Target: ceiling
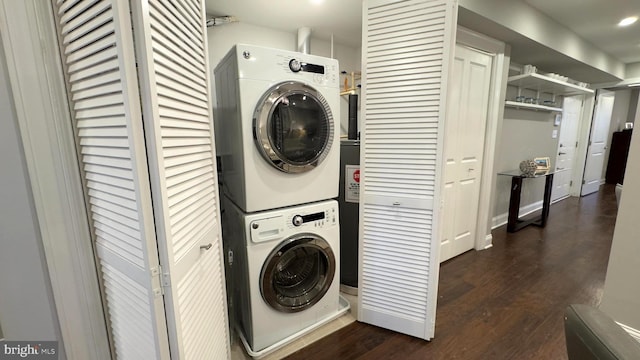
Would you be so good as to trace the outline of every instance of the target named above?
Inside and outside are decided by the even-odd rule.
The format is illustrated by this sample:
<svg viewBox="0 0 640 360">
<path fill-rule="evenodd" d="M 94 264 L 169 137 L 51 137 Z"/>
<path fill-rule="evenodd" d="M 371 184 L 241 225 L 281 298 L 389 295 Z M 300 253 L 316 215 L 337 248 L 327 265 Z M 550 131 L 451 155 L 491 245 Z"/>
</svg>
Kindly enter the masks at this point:
<svg viewBox="0 0 640 360">
<path fill-rule="evenodd" d="M 553 19 L 557 22 L 564 25 L 594 45 L 618 59 L 624 63 L 636 62 L 640 61 L 640 21 L 628 27 L 618 27 L 618 22 L 625 17 L 634 16 L 640 16 L 640 1 L 636 0 L 524 0 L 530 5 Z"/>
<path fill-rule="evenodd" d="M 335 42 L 356 47 L 361 45 L 361 0 L 325 0 L 320 4 L 313 4 L 323 0 L 206 0 L 207 14 L 215 16 L 232 15 L 242 22 L 295 33 L 299 27 L 310 27 L 314 37 L 329 39 L 333 34 Z M 618 28 L 617 23 L 624 17 L 634 15 L 640 16 L 640 0 L 523 0 L 528 4 L 576 33 L 587 41 L 625 63 L 640 61 L 640 21 L 626 28 Z M 517 62 L 532 63 L 547 71 L 561 73 L 578 80 L 594 83 L 612 81 L 612 75 L 592 68 L 586 69 L 582 63 L 547 48 L 488 20 L 484 21 L 469 11 L 459 9 L 459 24 L 509 43 L 512 47 L 512 59 Z"/>
<path fill-rule="evenodd" d="M 325 39 L 329 39 L 334 34 L 334 41 L 346 45 L 359 47 L 361 43 L 361 30 L 362 0 L 324 0 L 322 4 L 315 5 L 313 0 L 278 0 L 274 1 L 262 0 L 206 0 L 207 15 L 222 16 L 234 16 L 241 22 L 295 33 L 300 27 L 308 27 L 312 29 L 312 36 Z"/>
</svg>

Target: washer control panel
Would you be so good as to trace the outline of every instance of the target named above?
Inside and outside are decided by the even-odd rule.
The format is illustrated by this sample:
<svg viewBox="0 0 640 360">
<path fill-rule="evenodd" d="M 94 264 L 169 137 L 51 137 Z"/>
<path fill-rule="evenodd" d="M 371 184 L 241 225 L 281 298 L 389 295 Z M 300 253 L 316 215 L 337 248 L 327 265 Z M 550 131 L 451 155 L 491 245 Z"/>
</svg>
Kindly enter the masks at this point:
<svg viewBox="0 0 640 360">
<path fill-rule="evenodd" d="M 282 239 L 297 233 L 318 231 L 322 229 L 328 229 L 337 226 L 339 222 L 338 211 L 338 205 L 335 199 L 323 202 L 290 208 L 265 214 L 257 214 L 248 216 L 246 226 L 252 242 L 257 243 Z"/>
</svg>

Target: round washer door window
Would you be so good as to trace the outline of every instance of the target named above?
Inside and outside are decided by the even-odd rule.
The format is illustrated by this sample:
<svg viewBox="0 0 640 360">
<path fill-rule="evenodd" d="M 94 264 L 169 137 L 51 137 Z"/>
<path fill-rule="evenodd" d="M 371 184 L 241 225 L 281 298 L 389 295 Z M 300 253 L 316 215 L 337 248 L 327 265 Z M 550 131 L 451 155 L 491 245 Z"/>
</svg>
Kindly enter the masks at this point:
<svg viewBox="0 0 640 360">
<path fill-rule="evenodd" d="M 260 283 L 262 297 L 273 309 L 289 313 L 302 311 L 316 304 L 327 292 L 334 278 L 336 264 L 334 254 L 329 244 L 322 238 L 314 234 L 298 234 L 286 240 L 273 250 L 265 262 L 262 269 Z"/>
<path fill-rule="evenodd" d="M 334 135 L 334 122 L 330 107 L 324 97 L 316 90 L 310 86 L 297 82 L 284 82 L 276 85 L 269 90 L 258 104 L 254 114 L 254 136 L 259 152 L 270 164 L 279 170 L 289 173 L 299 173 L 309 171 L 316 167 L 327 155 L 331 147 Z"/>
</svg>

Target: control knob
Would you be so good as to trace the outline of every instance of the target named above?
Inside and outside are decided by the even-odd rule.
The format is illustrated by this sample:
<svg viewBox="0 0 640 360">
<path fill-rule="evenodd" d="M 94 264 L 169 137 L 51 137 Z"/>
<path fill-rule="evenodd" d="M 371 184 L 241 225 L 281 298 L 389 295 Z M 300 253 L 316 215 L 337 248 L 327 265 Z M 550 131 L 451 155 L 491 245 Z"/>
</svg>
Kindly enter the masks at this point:
<svg viewBox="0 0 640 360">
<path fill-rule="evenodd" d="M 295 59 L 291 59 L 289 63 L 289 68 L 294 72 L 298 72 L 300 71 L 302 67 L 301 63 L 297 60 Z"/>
<path fill-rule="evenodd" d="M 304 222 L 304 221 L 302 217 L 303 216 L 297 215 L 293 217 L 292 222 L 294 226 L 301 226 Z"/>
</svg>

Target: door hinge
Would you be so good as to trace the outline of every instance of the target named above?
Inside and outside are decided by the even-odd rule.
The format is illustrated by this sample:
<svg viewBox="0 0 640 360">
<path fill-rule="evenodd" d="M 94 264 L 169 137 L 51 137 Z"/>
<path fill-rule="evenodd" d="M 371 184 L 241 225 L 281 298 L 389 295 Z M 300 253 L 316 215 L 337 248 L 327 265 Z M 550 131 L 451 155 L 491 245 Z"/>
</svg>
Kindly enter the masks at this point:
<svg viewBox="0 0 640 360">
<path fill-rule="evenodd" d="M 575 147 L 577 148 L 578 146 L 578 142 L 576 141 Z"/>
<path fill-rule="evenodd" d="M 162 287 L 161 270 L 161 266 L 159 265 L 156 267 L 154 267 L 150 269 L 152 280 L 152 290 L 155 296 L 157 297 L 162 296 L 164 295 L 164 291 Z"/>
<path fill-rule="evenodd" d="M 570 181 L 569 187 L 570 186 L 571 187 L 573 183 L 573 181 Z"/>
<path fill-rule="evenodd" d="M 165 294 L 164 288 L 170 286 L 170 274 L 167 272 L 163 272 L 161 265 L 159 265 L 151 269 L 151 275 L 154 279 L 153 284 L 153 291 L 155 296 L 161 296 Z"/>
<path fill-rule="evenodd" d="M 582 185 L 586 184 L 586 181 L 584 180 L 582 180 Z"/>
</svg>

